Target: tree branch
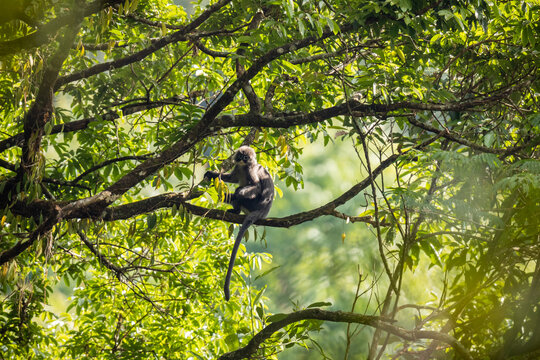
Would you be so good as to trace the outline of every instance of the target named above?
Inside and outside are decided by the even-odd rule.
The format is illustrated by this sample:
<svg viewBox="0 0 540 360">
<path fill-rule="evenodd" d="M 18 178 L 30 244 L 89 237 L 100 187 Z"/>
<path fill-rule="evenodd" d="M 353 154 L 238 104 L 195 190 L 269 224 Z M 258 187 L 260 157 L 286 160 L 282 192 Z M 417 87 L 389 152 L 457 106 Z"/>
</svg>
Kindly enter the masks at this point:
<svg viewBox="0 0 540 360">
<path fill-rule="evenodd" d="M 445 343 L 453 347 L 456 352 L 463 358 L 472 360 L 472 357 L 464 346 L 453 337 L 447 334 L 443 334 L 435 331 L 415 330 L 408 330 L 391 324 L 385 319 L 380 317 L 337 311 L 328 311 L 316 308 L 298 311 L 288 314 L 283 319 L 269 324 L 256 334 L 253 337 L 246 346 L 223 355 L 218 359 L 223 360 L 235 360 L 249 358 L 255 354 L 262 343 L 273 335 L 273 334 L 291 324 L 305 320 L 320 320 L 334 322 L 362 324 L 382 330 L 408 341 L 415 341 L 425 339 L 435 339 Z"/>
<path fill-rule="evenodd" d="M 475 111 L 478 104 L 491 104 L 499 101 L 499 97 L 480 97 L 465 103 L 459 102 L 444 104 L 431 104 L 408 102 L 402 102 L 391 104 L 366 104 L 355 100 L 351 100 L 342 104 L 308 113 L 281 114 L 277 116 L 254 114 L 249 113 L 237 115 L 233 118 L 229 117 L 217 118 L 212 125 L 215 130 L 236 127 L 261 127 L 284 128 L 324 122 L 335 117 L 349 114 L 352 109 L 356 116 L 373 116 L 377 115 L 394 116 L 405 116 L 410 120 L 412 115 L 399 113 L 407 110 L 444 111 Z M 54 126 L 50 134 L 65 133 L 85 129 L 91 122 L 104 120 L 110 121 L 120 118 L 117 112 L 113 111 L 104 114 L 99 117 L 91 117 Z M 120 109 L 124 116 L 168 105 L 176 105 L 188 98 L 182 95 L 153 102 L 147 102 L 131 104 Z M 0 153 L 14 146 L 21 146 L 24 142 L 24 134 L 20 133 L 0 141 Z M 531 146 L 537 145 L 540 140 L 537 136 L 532 143 L 523 146 L 519 146 L 502 149 L 490 149 L 491 153 L 510 154 Z M 442 136 L 451 140 L 481 151 L 489 149 L 449 133 Z M 413 119 L 412 124 L 432 133 L 440 133 L 441 130 Z M 265 104 L 269 103 L 274 93 L 270 92 L 265 100 Z"/>
<path fill-rule="evenodd" d="M 72 44 L 78 32 L 82 18 L 80 15 L 72 28 L 66 29 L 65 33 L 60 42 L 59 48 L 49 61 L 47 66 L 44 71 L 40 86 L 35 100 L 24 119 L 24 142 L 22 148 L 21 166 L 20 169 L 24 172 L 30 174 L 30 179 L 35 176 L 31 173 L 38 163 L 39 151 L 45 125 L 50 121 L 52 115 L 53 105 L 53 86 L 57 78 L 62 65 L 69 53 Z"/>
<path fill-rule="evenodd" d="M 500 149 L 482 146 L 470 141 L 463 138 L 457 135 L 450 131 L 446 131 L 441 135 L 445 138 L 449 140 L 471 148 L 471 149 L 486 153 L 488 153 L 506 156 L 532 146 L 537 146 L 540 142 L 540 135 L 533 136 L 533 137 L 529 143 L 520 146 L 510 147 L 504 149 Z M 433 133 L 440 133 L 441 130 L 427 124 L 423 123 L 416 119 L 417 118 L 413 115 L 407 117 L 407 121 L 408 121 L 413 125 L 420 128 Z"/>
</svg>

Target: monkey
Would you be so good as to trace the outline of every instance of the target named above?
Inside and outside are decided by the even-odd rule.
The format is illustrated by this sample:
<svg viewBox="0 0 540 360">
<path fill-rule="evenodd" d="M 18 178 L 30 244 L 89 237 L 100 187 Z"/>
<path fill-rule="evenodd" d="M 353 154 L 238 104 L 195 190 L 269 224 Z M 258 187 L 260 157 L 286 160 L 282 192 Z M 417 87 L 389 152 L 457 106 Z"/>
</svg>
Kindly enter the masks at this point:
<svg viewBox="0 0 540 360">
<path fill-rule="evenodd" d="M 242 146 L 235 152 L 234 159 L 235 166 L 230 173 L 220 173 L 212 171 L 207 171 L 204 176 L 205 179 L 210 179 L 219 178 L 226 182 L 239 184 L 234 193 L 227 196 L 224 201 L 232 205 L 232 209 L 226 211 L 237 214 L 242 211 L 246 214 L 245 218 L 236 237 L 232 251 L 224 284 L 225 299 L 229 302 L 230 296 L 229 286 L 237 252 L 242 238 L 249 227 L 257 220 L 266 218 L 267 215 L 272 205 L 274 196 L 274 186 L 272 178 L 269 173 L 264 167 L 257 163 L 255 151 L 250 146 Z"/>
</svg>

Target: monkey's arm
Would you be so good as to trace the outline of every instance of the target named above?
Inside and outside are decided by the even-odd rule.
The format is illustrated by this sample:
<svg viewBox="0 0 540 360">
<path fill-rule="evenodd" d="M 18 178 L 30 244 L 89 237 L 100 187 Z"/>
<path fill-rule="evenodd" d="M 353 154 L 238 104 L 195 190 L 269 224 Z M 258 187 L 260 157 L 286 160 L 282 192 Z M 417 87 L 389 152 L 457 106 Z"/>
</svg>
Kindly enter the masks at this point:
<svg viewBox="0 0 540 360">
<path fill-rule="evenodd" d="M 233 183 L 238 183 L 238 178 L 234 171 L 230 173 L 222 173 L 211 171 L 207 171 L 204 176 L 205 179 L 211 179 L 218 178 L 218 177 L 222 180 L 226 182 Z"/>
</svg>

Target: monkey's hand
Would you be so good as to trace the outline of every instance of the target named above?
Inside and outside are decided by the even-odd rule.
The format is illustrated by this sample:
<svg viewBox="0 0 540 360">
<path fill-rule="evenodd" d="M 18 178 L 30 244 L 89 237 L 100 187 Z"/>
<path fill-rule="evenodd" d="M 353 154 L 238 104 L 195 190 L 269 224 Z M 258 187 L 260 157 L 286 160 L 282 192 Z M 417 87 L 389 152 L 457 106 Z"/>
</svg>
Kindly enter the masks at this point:
<svg viewBox="0 0 540 360">
<path fill-rule="evenodd" d="M 219 176 L 216 172 L 210 171 L 206 171 L 204 175 L 204 180 L 211 180 Z"/>
</svg>

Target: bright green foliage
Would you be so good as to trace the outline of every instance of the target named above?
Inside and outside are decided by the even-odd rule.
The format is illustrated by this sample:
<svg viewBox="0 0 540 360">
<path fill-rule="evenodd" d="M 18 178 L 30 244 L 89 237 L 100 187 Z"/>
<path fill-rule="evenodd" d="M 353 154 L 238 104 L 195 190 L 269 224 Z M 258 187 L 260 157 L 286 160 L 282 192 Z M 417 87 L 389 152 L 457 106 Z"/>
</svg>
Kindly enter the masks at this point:
<svg viewBox="0 0 540 360">
<path fill-rule="evenodd" d="M 382 358 L 404 354 L 411 358 L 533 358 L 540 354 L 540 103 L 540 5 L 539 1 L 285 0 L 236 0 L 200 1 L 205 5 L 169 0 L 5 0 L 0 28 L 0 358 L 27 359 L 213 359 L 246 346 L 265 326 L 269 337 L 246 353 L 229 354 L 229 358 L 287 356 L 295 345 L 311 349 L 297 357 Z M 229 170 L 221 164 L 243 143 L 249 143 L 277 181 L 274 218 L 262 223 L 288 242 L 273 258 L 291 259 L 291 269 L 273 268 L 270 254 L 240 251 L 233 276 L 231 302 L 224 302 L 221 289 L 234 227 L 242 219 L 226 213 L 220 201 L 228 189 L 221 181 L 201 182 L 205 169 Z M 276 313 L 293 303 L 292 311 L 329 306 L 328 298 L 336 299 L 332 309 L 381 316 L 382 323 L 335 313 L 336 318 L 307 318 L 280 325 L 290 317 Z M 342 323 L 328 331 L 326 321 L 364 323 L 363 338 Z M 329 234 L 328 215 L 340 220 L 344 234 Z M 247 237 L 273 241 L 260 226 Z M 329 249 L 337 237 L 342 250 Z M 297 299 L 299 290 L 312 304 Z M 346 171 L 330 171 L 333 162 Z M 355 270 L 334 280 L 345 268 Z"/>
</svg>

